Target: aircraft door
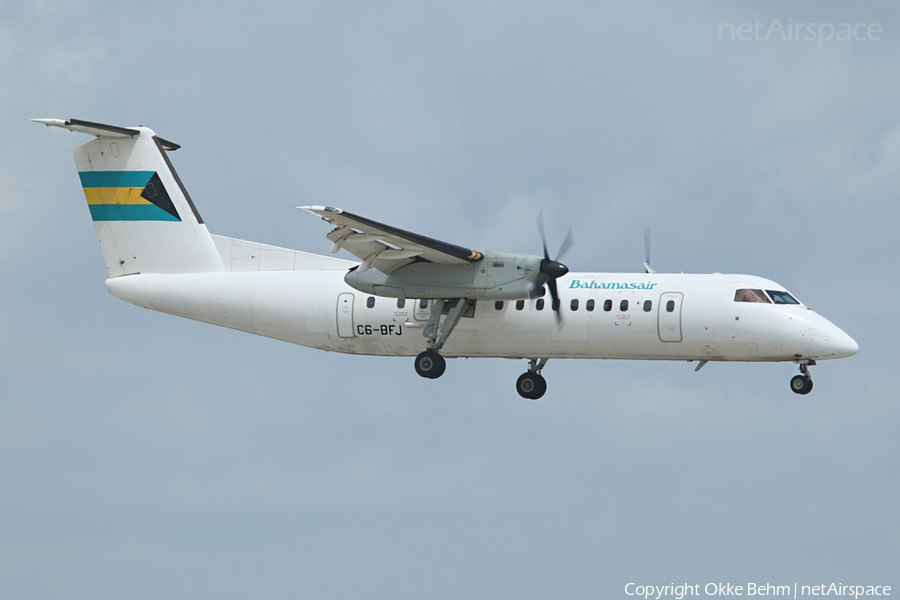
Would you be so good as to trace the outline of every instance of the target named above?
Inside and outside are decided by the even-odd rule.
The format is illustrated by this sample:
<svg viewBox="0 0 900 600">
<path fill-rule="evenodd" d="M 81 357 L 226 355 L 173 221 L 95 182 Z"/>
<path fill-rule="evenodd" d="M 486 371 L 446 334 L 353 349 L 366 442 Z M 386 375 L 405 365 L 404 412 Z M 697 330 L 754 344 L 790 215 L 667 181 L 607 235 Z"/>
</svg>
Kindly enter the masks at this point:
<svg viewBox="0 0 900 600">
<path fill-rule="evenodd" d="M 431 314 L 431 309 L 432 301 L 427 299 L 419 299 L 415 301 L 414 318 L 417 321 L 429 321 Z"/>
<path fill-rule="evenodd" d="M 660 341 L 665 342 L 682 342 L 682 334 L 681 315 L 683 294 L 675 292 L 662 293 L 658 305 L 658 333 Z"/>
<path fill-rule="evenodd" d="M 338 336 L 344 338 L 349 338 L 355 336 L 353 324 L 353 317 L 354 293 L 342 293 L 338 295 L 337 308 L 337 324 Z"/>
</svg>

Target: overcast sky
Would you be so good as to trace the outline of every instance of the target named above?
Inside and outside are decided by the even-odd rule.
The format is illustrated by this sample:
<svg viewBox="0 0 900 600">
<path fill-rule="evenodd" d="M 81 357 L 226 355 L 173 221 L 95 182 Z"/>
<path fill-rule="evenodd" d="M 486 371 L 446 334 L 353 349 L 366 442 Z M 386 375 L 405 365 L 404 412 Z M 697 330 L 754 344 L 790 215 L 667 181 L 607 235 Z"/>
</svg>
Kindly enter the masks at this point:
<svg viewBox="0 0 900 600">
<path fill-rule="evenodd" d="M 895 2 L 419 2 L 119 2 L 47 0 L 0 2 L 0 587 L 8 598 L 625 598 L 624 584 L 731 583 L 900 585 L 900 414 L 897 391 L 898 197 L 900 190 L 900 9 Z M 690 363 L 549 361 L 547 394 L 539 403 L 522 400 L 513 389 L 526 361 L 453 359 L 437 382 L 417 378 L 411 360 L 328 354 L 136 308 L 107 294 L 105 267 L 70 152 L 91 138 L 26 122 L 47 116 L 146 126 L 184 147 L 170 156 L 211 232 L 326 254 L 328 226 L 294 206 L 328 204 L 466 247 L 540 253 L 535 216 L 542 209 L 553 248 L 571 225 L 577 243 L 564 262 L 575 271 L 640 271 L 644 228 L 653 228 L 653 264 L 661 271 L 749 273 L 774 279 L 858 340 L 858 356 L 815 366 L 813 394 L 796 397 L 788 388 L 794 364 L 710 364 L 697 374 Z M 775 18 L 781 23 L 879 24 L 863 41 L 754 40 L 718 39 L 720 24 L 762 23 L 762 37 Z"/>
</svg>

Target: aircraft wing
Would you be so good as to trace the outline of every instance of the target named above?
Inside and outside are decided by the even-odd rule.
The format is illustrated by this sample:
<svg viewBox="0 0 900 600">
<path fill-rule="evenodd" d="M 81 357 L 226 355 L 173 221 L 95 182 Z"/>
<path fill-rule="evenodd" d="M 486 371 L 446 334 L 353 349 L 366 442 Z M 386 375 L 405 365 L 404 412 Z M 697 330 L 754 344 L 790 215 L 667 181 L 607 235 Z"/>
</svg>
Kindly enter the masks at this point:
<svg viewBox="0 0 900 600">
<path fill-rule="evenodd" d="M 373 267 L 386 274 L 402 266 L 417 261 L 424 261 L 442 264 L 464 264 L 477 262 L 483 258 L 483 253 L 447 243 L 381 223 L 333 207 L 317 206 L 297 207 L 318 216 L 337 227 L 325 236 L 334 243 L 330 252 L 335 253 L 343 248 L 364 262 L 359 271 Z"/>
</svg>

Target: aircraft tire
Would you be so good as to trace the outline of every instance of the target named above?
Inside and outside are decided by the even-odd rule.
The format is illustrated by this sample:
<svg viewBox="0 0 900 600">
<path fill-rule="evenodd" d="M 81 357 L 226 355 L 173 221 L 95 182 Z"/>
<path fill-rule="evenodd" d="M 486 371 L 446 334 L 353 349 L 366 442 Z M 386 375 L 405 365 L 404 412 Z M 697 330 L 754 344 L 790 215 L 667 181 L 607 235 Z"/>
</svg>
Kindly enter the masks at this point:
<svg viewBox="0 0 900 600">
<path fill-rule="evenodd" d="M 516 389 L 521 397 L 532 400 L 536 400 L 542 397 L 545 393 L 547 389 L 547 384 L 545 379 L 539 373 L 533 373 L 529 371 L 521 375 L 518 379 L 516 385 Z"/>
<path fill-rule="evenodd" d="M 803 395 L 810 393 L 813 388 L 813 382 L 808 376 L 802 375 L 797 375 L 791 379 L 791 390 L 795 393 Z"/>
<path fill-rule="evenodd" d="M 446 360 L 439 354 L 432 350 L 426 350 L 419 354 L 415 360 L 415 370 L 422 378 L 436 379 L 443 375 L 446 368 Z"/>
</svg>

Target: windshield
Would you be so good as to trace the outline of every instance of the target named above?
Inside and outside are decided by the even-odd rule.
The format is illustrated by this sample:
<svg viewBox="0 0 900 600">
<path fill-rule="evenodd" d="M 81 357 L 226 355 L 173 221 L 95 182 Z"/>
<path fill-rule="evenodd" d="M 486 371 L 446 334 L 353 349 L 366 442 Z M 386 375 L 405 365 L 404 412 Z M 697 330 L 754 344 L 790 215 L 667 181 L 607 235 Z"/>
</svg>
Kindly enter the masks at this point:
<svg viewBox="0 0 900 600">
<path fill-rule="evenodd" d="M 772 303 L 762 290 L 756 289 L 738 289 L 735 293 L 734 302 L 741 302 Z"/>
<path fill-rule="evenodd" d="M 796 305 L 800 304 L 795 298 L 785 291 L 765 290 L 775 304 L 789 304 Z"/>
</svg>

